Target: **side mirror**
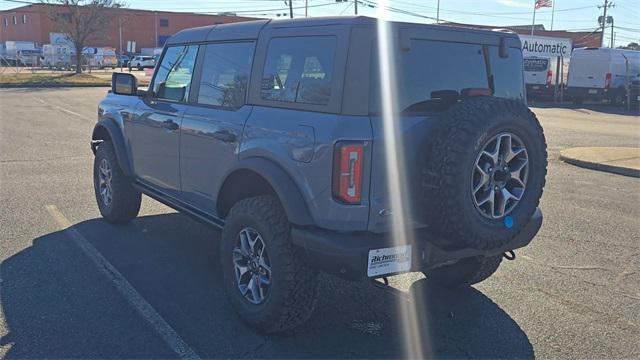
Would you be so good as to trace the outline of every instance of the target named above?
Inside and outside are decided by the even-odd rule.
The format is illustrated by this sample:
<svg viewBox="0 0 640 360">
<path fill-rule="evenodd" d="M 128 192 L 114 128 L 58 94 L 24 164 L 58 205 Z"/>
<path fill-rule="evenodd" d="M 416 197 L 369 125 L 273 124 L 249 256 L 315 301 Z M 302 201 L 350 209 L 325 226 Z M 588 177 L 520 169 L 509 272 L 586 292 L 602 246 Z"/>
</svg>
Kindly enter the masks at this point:
<svg viewBox="0 0 640 360">
<path fill-rule="evenodd" d="M 126 73 L 122 73 L 114 72 L 112 75 L 112 81 L 111 83 L 112 93 L 116 94 L 125 95 L 137 95 L 137 79 L 134 75 Z"/>
</svg>

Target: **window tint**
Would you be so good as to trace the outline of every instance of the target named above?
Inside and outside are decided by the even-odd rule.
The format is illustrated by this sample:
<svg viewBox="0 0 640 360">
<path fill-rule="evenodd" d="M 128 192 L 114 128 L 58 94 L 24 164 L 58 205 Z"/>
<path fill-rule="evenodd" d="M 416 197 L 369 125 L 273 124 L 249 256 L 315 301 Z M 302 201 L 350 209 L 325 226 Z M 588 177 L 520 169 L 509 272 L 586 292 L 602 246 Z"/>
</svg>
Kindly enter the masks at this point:
<svg viewBox="0 0 640 360">
<path fill-rule="evenodd" d="M 521 49 L 509 48 L 509 56 L 505 58 L 499 57 L 499 48 L 496 46 L 489 46 L 490 60 L 494 78 L 494 96 L 499 97 L 520 100 L 524 99 L 523 59 Z"/>
<path fill-rule="evenodd" d="M 161 63 L 158 66 L 153 86 L 153 92 L 157 98 L 166 99 L 176 101 L 185 101 L 188 97 L 190 84 L 193 72 L 198 49 L 197 45 L 181 46 L 169 47 L 166 51 Z"/>
<path fill-rule="evenodd" d="M 270 41 L 262 77 L 261 97 L 266 100 L 272 100 L 290 102 L 325 105 L 329 103 L 331 92 L 332 77 L 336 40 L 335 36 L 314 36 L 312 37 L 299 37 L 275 38 Z"/>
<path fill-rule="evenodd" d="M 212 44 L 206 45 L 198 96 L 197 103 L 234 108 L 241 107 L 244 103 L 253 55 L 254 47 L 254 42 L 245 42 L 243 43 L 230 43 Z"/>
<path fill-rule="evenodd" d="M 401 52 L 397 55 L 398 73 L 398 108 L 405 114 L 445 110 L 462 98 L 464 89 L 479 88 L 494 88 L 494 96 L 522 99 L 523 93 L 522 58 L 520 49 L 509 49 L 509 57 L 500 59 L 498 46 L 484 46 L 480 44 L 471 44 L 412 39 L 410 50 Z M 380 112 L 380 89 L 378 67 L 375 60 L 372 69 L 372 85 L 370 107 L 372 112 Z M 488 75 L 486 57 L 489 59 L 492 81 Z"/>
</svg>

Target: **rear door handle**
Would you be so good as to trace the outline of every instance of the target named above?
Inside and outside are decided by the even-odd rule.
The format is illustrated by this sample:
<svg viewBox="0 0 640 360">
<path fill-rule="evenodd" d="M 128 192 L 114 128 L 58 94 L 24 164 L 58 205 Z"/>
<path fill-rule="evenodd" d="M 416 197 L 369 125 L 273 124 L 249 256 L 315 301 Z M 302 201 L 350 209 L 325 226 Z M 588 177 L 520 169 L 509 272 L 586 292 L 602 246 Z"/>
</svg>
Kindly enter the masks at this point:
<svg viewBox="0 0 640 360">
<path fill-rule="evenodd" d="M 237 138 L 237 136 L 227 130 L 220 130 L 213 133 L 213 137 L 224 142 L 235 142 Z"/>
</svg>

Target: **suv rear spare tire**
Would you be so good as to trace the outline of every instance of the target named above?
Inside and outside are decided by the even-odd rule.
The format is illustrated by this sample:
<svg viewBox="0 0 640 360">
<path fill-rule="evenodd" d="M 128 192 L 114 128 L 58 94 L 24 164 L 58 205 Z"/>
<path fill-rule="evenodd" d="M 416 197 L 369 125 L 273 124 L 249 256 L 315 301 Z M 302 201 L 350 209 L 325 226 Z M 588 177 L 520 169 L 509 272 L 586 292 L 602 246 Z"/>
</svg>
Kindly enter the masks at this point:
<svg viewBox="0 0 640 360">
<path fill-rule="evenodd" d="M 444 113 L 423 154 L 421 189 L 421 207 L 427 223 L 449 241 L 457 245 L 486 250 L 500 247 L 512 240 L 530 220 L 539 203 L 545 182 L 547 161 L 546 146 L 542 128 L 534 114 L 521 102 L 493 97 L 480 97 L 465 100 Z"/>
</svg>

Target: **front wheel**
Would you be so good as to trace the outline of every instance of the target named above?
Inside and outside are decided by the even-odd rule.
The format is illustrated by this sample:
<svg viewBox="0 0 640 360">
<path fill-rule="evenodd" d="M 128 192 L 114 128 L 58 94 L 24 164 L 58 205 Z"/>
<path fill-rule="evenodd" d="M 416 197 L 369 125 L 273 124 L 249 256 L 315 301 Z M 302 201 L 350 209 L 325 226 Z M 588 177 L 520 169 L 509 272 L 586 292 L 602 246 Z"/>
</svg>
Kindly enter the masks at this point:
<svg viewBox="0 0 640 360">
<path fill-rule="evenodd" d="M 306 264 L 304 252 L 291 244 L 289 223 L 283 208 L 275 196 L 259 196 L 242 200 L 235 204 L 231 210 L 222 233 L 221 260 L 225 289 L 235 310 L 244 321 L 263 333 L 273 333 L 293 328 L 305 322 L 312 314 L 317 298 L 317 271 Z"/>
<path fill-rule="evenodd" d="M 425 276 L 440 285 L 449 288 L 468 286 L 484 281 L 496 272 L 502 260 L 502 254 L 486 257 L 481 256 L 466 258 L 461 260 L 453 264 L 447 265 L 425 272 Z"/>
<path fill-rule="evenodd" d="M 141 193 L 133 187 L 130 180 L 122 171 L 118 163 L 114 148 L 110 141 L 104 141 L 98 146 L 94 162 L 94 190 L 100 213 L 108 222 L 115 223 L 124 223 L 128 222 L 137 216 L 141 203 Z"/>
</svg>

